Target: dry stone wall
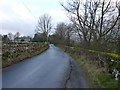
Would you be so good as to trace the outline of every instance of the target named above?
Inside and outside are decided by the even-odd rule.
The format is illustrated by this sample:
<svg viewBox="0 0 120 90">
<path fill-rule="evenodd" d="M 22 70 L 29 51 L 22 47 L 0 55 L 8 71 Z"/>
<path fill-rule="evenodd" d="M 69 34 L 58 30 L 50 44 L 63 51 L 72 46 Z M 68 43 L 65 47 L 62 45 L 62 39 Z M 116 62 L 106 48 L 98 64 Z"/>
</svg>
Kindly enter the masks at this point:
<svg viewBox="0 0 120 90">
<path fill-rule="evenodd" d="M 70 52 L 75 53 L 81 56 L 82 55 L 83 55 L 87 58 L 85 59 L 89 58 L 89 61 L 90 59 L 92 63 L 97 64 L 95 65 L 99 68 L 106 67 L 109 73 L 113 75 L 114 76 L 116 80 L 120 80 L 120 59 L 114 59 L 111 57 L 107 55 L 99 53 L 93 53 L 88 51 L 84 49 L 77 48 L 65 46 L 60 46 L 63 48 L 65 49 L 63 50 Z"/>
<path fill-rule="evenodd" d="M 2 61 L 3 67 L 5 67 L 12 64 L 13 63 L 23 60 L 23 59 L 31 57 L 38 54 L 42 52 L 48 48 L 48 44 L 42 43 L 2 43 Z"/>
</svg>

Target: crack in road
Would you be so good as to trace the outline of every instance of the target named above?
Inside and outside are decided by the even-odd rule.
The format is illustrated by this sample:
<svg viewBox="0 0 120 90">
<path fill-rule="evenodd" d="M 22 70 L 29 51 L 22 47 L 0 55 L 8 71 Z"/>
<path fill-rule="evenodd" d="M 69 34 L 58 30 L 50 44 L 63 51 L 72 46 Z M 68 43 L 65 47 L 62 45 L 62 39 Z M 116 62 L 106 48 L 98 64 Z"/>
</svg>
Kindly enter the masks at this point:
<svg viewBox="0 0 120 90">
<path fill-rule="evenodd" d="M 86 76 L 82 70 L 76 62 L 71 56 L 69 59 L 69 60 L 70 65 L 69 63 L 70 67 L 69 71 L 70 69 L 67 80 L 66 81 L 66 89 L 69 88 L 89 88 L 89 83 L 86 77 Z"/>
<path fill-rule="evenodd" d="M 87 83 L 86 77 L 84 77 L 84 73 L 83 72 L 80 68 L 79 66 L 72 57 L 57 47 L 53 46 L 55 45 L 50 45 L 50 48 L 45 52 L 39 55 L 26 60 L 17 64 L 15 64 L 11 66 L 4 69 L 3 69 L 2 73 L 3 77 L 2 81 L 3 85 L 2 87 L 5 88 L 64 88 L 65 90 L 69 88 L 87 88 L 89 85 Z"/>
<path fill-rule="evenodd" d="M 71 59 L 69 59 L 70 61 L 69 60 L 70 69 L 67 80 L 66 79 L 65 88 L 66 90 L 68 88 L 67 85 L 71 77 L 72 69 L 72 64 Z"/>
</svg>

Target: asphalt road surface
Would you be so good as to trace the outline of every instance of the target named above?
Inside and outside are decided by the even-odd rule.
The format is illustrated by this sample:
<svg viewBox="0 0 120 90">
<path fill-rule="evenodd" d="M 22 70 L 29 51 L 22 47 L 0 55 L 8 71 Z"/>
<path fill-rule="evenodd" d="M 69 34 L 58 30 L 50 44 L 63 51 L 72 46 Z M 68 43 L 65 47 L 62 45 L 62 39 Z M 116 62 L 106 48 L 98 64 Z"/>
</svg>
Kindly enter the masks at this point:
<svg viewBox="0 0 120 90">
<path fill-rule="evenodd" d="M 83 72 L 72 58 L 73 57 L 71 57 L 63 51 L 57 47 L 51 44 L 49 49 L 41 54 L 33 57 L 31 58 L 18 63 L 3 69 L 2 74 L 2 87 L 5 88 L 88 88 L 89 86 L 88 80 L 86 78 Z"/>
</svg>

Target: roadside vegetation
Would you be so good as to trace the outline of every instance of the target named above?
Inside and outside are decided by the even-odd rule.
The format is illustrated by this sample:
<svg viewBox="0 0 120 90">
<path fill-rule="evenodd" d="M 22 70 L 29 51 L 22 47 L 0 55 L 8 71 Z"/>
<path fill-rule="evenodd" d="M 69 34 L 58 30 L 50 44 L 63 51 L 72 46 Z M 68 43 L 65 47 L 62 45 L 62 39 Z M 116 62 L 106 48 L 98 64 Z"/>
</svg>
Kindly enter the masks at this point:
<svg viewBox="0 0 120 90">
<path fill-rule="evenodd" d="M 65 2 L 61 2 L 60 4 L 64 9 L 65 10 L 70 21 L 70 22 L 67 23 L 63 22 L 57 24 L 55 29 L 55 33 L 49 37 L 50 43 L 53 43 L 60 47 L 67 52 L 73 56 L 80 65 L 81 68 L 82 66 L 84 70 L 87 74 L 89 78 L 92 83 L 93 87 L 104 88 L 116 88 L 120 86 L 120 2 L 116 1 L 112 2 L 111 0 L 94 0 L 88 1 L 90 0 L 85 0 L 84 2 L 81 0 L 68 0 Z"/>
<path fill-rule="evenodd" d="M 28 48 L 29 48 L 30 43 L 32 42 L 36 43 L 36 45 L 29 49 L 27 50 L 32 50 L 33 48 L 33 51 L 27 51 L 25 52 L 20 49 L 13 50 L 14 54 L 15 55 L 11 55 L 11 51 L 10 53 L 9 50 L 4 53 L 2 53 L 3 55 L 3 66 L 6 66 L 17 61 L 18 60 L 19 61 L 23 58 L 25 58 L 33 56 L 47 49 L 49 45 L 45 44 L 43 48 L 42 45 L 37 45 L 39 41 L 40 42 L 48 42 L 54 44 L 58 46 L 70 54 L 80 65 L 84 70 L 88 76 L 91 82 L 93 87 L 106 88 L 115 88 L 120 87 L 120 1 L 116 0 L 117 1 L 112 2 L 112 0 L 85 0 L 84 2 L 81 0 L 68 0 L 64 2 L 59 2 L 62 7 L 66 12 L 69 19 L 68 23 L 62 22 L 57 23 L 55 27 L 53 27 L 51 16 L 47 14 L 42 15 L 38 20 L 38 24 L 36 27 L 34 37 L 26 36 L 21 36 L 20 38 L 20 34 L 18 31 L 14 36 L 12 33 L 8 33 L 8 35 L 1 35 L 3 44 L 7 42 L 28 43 L 29 43 L 28 46 L 24 46 Z M 56 31 L 52 34 L 50 34 L 50 33 L 53 28 Z M 13 48 L 9 43 L 8 48 Z M 21 44 L 19 44 L 18 47 L 21 47 Z M 18 55 L 17 52 L 21 52 Z"/>
<path fill-rule="evenodd" d="M 82 68 L 88 77 L 89 80 L 92 88 L 119 88 L 120 82 L 119 84 L 119 80 L 115 80 L 114 76 L 115 78 L 114 74 L 110 74 L 108 70 L 110 69 L 106 66 L 102 65 L 100 65 L 99 60 L 95 61 L 90 59 L 95 59 L 95 57 L 84 50 L 76 49 L 75 51 L 75 48 L 71 47 L 73 48 L 64 46 L 59 46 L 59 47 L 73 57 L 80 66 L 80 68 Z"/>
<path fill-rule="evenodd" d="M 32 57 L 41 53 L 49 48 L 49 45 L 48 44 L 40 43 L 2 43 L 2 67 L 6 67 L 13 64 L 24 60 L 25 59 Z"/>
<path fill-rule="evenodd" d="M 21 36 L 19 32 L 14 33 L 16 34 L 9 33 L 6 35 L 1 35 L 0 33 L 0 40 L 2 43 L 0 45 L 2 46 L 0 47 L 2 50 L 2 67 L 6 67 L 13 64 L 26 59 L 29 58 L 30 58 L 41 53 L 49 48 L 48 37 L 50 32 L 52 28 L 51 20 L 51 16 L 47 15 L 49 14 L 45 14 L 41 16 L 38 21 L 38 25 L 36 27 L 34 37 L 28 36 Z"/>
</svg>

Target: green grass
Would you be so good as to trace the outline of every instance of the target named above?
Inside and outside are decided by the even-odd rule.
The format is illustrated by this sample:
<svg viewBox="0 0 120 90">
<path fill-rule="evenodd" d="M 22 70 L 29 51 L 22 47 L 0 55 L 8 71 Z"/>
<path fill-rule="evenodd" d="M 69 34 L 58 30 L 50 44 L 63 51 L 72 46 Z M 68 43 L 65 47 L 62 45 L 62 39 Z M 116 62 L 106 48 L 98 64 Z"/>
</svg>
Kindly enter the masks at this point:
<svg viewBox="0 0 120 90">
<path fill-rule="evenodd" d="M 100 86 L 101 84 L 102 88 L 118 88 L 118 81 L 114 80 L 115 79 L 111 76 L 113 75 L 107 74 L 100 74 L 97 76 Z"/>
<path fill-rule="evenodd" d="M 86 56 L 75 54 L 77 53 L 73 53 L 67 50 L 64 49 L 66 48 L 60 47 L 61 48 L 66 52 L 72 56 L 80 66 L 80 68 L 82 68 L 85 72 L 88 77 L 91 84 L 91 87 L 96 88 L 118 88 L 118 81 L 115 80 L 112 75 L 107 72 L 107 68 L 103 67 L 101 67 L 101 68 L 96 66 L 96 64 L 91 61 L 93 60 L 88 60 L 84 57 Z"/>
<path fill-rule="evenodd" d="M 93 87 L 109 88 L 118 88 L 118 81 L 117 81 L 112 77 L 113 76 L 108 73 L 106 73 L 106 68 L 96 68 L 98 67 L 93 64 L 91 64 L 93 63 L 89 61 L 84 59 L 84 58 L 81 57 L 74 54 L 71 54 L 79 64 L 81 68 L 83 68 L 90 80 L 93 85 Z"/>
</svg>

